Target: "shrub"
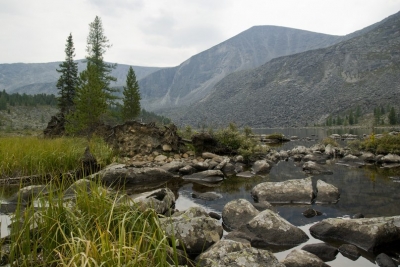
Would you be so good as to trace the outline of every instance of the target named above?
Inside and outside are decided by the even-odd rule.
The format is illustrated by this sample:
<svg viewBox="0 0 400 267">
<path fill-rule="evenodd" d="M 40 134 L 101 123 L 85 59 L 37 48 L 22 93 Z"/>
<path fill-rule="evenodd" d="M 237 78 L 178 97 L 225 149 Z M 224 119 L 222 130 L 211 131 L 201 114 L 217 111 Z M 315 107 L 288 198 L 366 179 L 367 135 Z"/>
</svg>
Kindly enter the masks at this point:
<svg viewBox="0 0 400 267">
<path fill-rule="evenodd" d="M 336 141 L 335 139 L 328 137 L 327 137 L 322 140 L 322 144 L 326 146 L 326 145 L 330 144 L 330 145 L 335 147 L 339 147 L 339 145 Z"/>
<path fill-rule="evenodd" d="M 373 134 L 361 141 L 353 141 L 348 145 L 352 148 L 367 151 L 377 154 L 386 154 L 391 153 L 396 154 L 400 154 L 400 135 L 394 135 L 384 134 L 382 137 L 378 138 Z"/>
</svg>

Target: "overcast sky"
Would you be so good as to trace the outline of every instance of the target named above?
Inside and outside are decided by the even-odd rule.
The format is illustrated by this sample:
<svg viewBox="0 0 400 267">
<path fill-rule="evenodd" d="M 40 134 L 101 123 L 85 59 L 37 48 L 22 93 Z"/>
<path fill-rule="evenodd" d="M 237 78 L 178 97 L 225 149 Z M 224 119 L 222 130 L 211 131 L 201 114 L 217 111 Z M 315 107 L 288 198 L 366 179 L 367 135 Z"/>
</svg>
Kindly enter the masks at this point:
<svg viewBox="0 0 400 267">
<path fill-rule="evenodd" d="M 76 53 L 75 59 L 85 58 L 86 38 L 89 31 L 89 24 L 98 15 L 102 20 L 105 34 L 113 45 L 104 56 L 106 61 L 141 66 L 175 66 L 192 56 L 213 46 L 255 25 L 276 25 L 336 35 L 345 35 L 370 25 L 400 11 L 400 0 L 194 0 L 0 0 L 0 63 L 14 63 L 19 62 L 30 63 L 63 61 L 65 56 L 64 50 L 67 37 L 71 31 L 73 37 Z"/>
</svg>

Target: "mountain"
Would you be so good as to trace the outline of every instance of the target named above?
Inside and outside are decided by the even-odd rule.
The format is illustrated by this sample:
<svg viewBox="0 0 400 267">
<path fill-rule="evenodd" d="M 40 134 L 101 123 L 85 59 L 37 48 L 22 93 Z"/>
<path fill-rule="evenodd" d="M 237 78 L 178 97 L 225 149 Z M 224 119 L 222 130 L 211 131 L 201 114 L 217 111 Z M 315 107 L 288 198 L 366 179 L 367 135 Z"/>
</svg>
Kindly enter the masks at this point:
<svg viewBox="0 0 400 267">
<path fill-rule="evenodd" d="M 239 126 L 248 125 L 254 127 L 302 126 L 324 122 L 328 115 L 342 115 L 347 111 L 359 105 L 364 112 L 369 111 L 380 105 L 389 105 L 399 107 L 400 95 L 400 12 L 391 16 L 379 23 L 332 46 L 313 50 L 273 59 L 258 68 L 233 73 L 224 78 L 213 88 L 213 92 L 199 102 L 188 107 L 169 110 L 165 114 L 181 124 L 204 125 L 225 125 L 230 122 L 236 122 Z"/>
<path fill-rule="evenodd" d="M 274 58 L 329 46 L 336 43 L 345 37 L 340 36 L 336 36 L 283 27 L 273 26 L 255 26 L 213 47 L 190 58 L 178 66 L 171 68 L 166 68 L 153 73 L 142 79 L 139 82 L 142 98 L 142 105 L 149 110 L 157 110 L 179 106 L 188 105 L 197 101 L 205 97 L 211 93 L 216 83 L 229 74 L 238 71 L 257 67 Z"/>
<path fill-rule="evenodd" d="M 56 83 L 60 75 L 56 70 L 61 62 L 52 62 L 50 63 L 28 63 L 30 64 L 22 63 L 0 64 L 0 90 L 4 89 L 9 93 L 17 93 L 36 94 L 40 93 L 53 94 L 57 93 Z M 117 64 L 117 68 L 112 71 L 112 75 L 116 77 L 117 81 L 113 86 L 121 86 L 125 84 L 126 76 L 130 65 Z M 152 73 L 161 69 L 157 67 L 150 67 L 132 66 L 138 79 L 140 79 Z M 82 60 L 78 60 L 78 68 L 79 72 L 86 68 L 86 64 Z"/>
</svg>

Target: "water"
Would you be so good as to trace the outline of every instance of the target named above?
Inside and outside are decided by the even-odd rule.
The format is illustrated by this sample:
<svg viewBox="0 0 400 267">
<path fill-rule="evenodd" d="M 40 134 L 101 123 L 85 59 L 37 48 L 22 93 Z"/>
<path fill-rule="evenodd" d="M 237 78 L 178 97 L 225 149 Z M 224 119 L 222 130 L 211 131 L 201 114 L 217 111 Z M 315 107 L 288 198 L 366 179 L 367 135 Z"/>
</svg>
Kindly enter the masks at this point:
<svg viewBox="0 0 400 267">
<path fill-rule="evenodd" d="M 389 177 L 399 175 L 400 171 L 381 169 L 374 166 L 369 166 L 361 168 L 350 168 L 336 164 L 333 160 L 326 166 L 333 171 L 333 175 L 315 175 L 313 179 L 321 179 L 328 183 L 335 185 L 339 189 L 341 196 L 339 202 L 335 204 L 323 205 L 319 204 L 307 205 L 275 205 L 276 212 L 291 223 L 299 227 L 309 235 L 309 241 L 296 247 L 300 248 L 307 244 L 323 242 L 310 237 L 309 230 L 311 225 L 325 218 L 348 217 L 361 212 L 367 217 L 389 216 L 400 215 L 400 183 L 393 182 Z M 264 177 L 243 178 L 233 177 L 226 179 L 219 187 L 209 187 L 197 184 L 187 183 L 171 189 L 177 194 L 176 209 L 183 210 L 193 206 L 200 206 L 209 211 L 213 211 L 221 214 L 225 204 L 232 200 L 243 198 L 252 202 L 250 191 L 256 185 L 263 182 L 282 181 L 309 177 L 302 170 L 301 165 L 290 160 L 280 162 L 274 166 L 269 174 Z M 371 133 L 371 129 L 354 129 L 350 130 L 340 129 L 327 130 L 313 128 L 308 129 L 257 129 L 253 131 L 257 134 L 284 133 L 287 137 L 298 136 L 299 140 L 286 143 L 275 147 L 276 150 L 287 150 L 299 145 L 309 147 L 316 142 L 334 133 L 342 134 L 347 133 L 355 134 L 360 136 Z M 356 262 L 346 258 L 339 253 L 334 261 L 326 263 L 333 267 L 352 266 L 376 266 L 373 255 L 365 253 Z M 213 192 L 221 193 L 222 198 L 212 201 L 208 201 L 192 198 L 191 193 Z M 301 213 L 310 207 L 322 212 L 324 215 L 306 219 Z M 17 187 L 6 187 L 1 190 L 4 199 L 16 191 Z M 6 230 L 8 216 L 0 216 L 2 236 Z M 281 260 L 293 249 L 275 253 L 276 257 Z M 375 133 L 382 133 L 385 129 L 375 129 Z"/>
<path fill-rule="evenodd" d="M 341 195 L 339 202 L 335 204 L 291 205 L 273 205 L 277 212 L 288 221 L 304 230 L 310 237 L 309 241 L 296 247 L 300 248 L 307 244 L 323 242 L 314 238 L 308 233 L 311 225 L 325 218 L 350 217 L 357 213 L 361 213 L 368 217 L 391 216 L 400 215 L 400 193 L 400 183 L 394 182 L 388 177 L 398 175 L 391 170 L 381 169 L 375 166 L 368 166 L 361 168 L 349 168 L 341 165 L 337 165 L 335 160 L 328 163 L 327 167 L 333 171 L 333 175 L 322 175 L 314 176 L 313 179 L 320 179 L 337 187 Z M 250 193 L 252 188 L 256 185 L 263 182 L 277 182 L 308 177 L 302 170 L 301 165 L 290 160 L 279 162 L 266 177 L 245 178 L 233 177 L 227 179 L 218 187 L 210 187 L 189 183 L 182 186 L 178 191 L 178 196 L 176 204 L 177 209 L 182 210 L 192 206 L 200 206 L 209 211 L 214 211 L 221 214 L 225 204 L 232 200 L 243 198 L 253 202 Z M 299 140 L 286 143 L 275 148 L 279 150 L 287 150 L 298 145 L 304 145 L 308 147 L 333 133 L 348 133 L 360 135 L 370 133 L 369 129 L 355 129 L 351 132 L 338 129 L 327 132 L 322 129 L 301 129 L 263 130 L 259 129 L 254 132 L 260 134 L 268 134 L 277 132 L 284 133 L 287 137 L 298 136 Z M 374 261 L 375 255 L 364 253 L 358 260 L 353 261 L 343 256 L 339 253 L 334 261 L 327 263 L 331 266 L 376 266 Z M 192 192 L 213 192 L 219 193 L 224 197 L 213 201 L 208 201 L 191 198 Z M 303 211 L 310 207 L 323 213 L 324 215 L 306 219 L 302 214 Z M 281 261 L 292 249 L 275 254 Z M 375 130 L 376 133 L 383 132 Z"/>
</svg>

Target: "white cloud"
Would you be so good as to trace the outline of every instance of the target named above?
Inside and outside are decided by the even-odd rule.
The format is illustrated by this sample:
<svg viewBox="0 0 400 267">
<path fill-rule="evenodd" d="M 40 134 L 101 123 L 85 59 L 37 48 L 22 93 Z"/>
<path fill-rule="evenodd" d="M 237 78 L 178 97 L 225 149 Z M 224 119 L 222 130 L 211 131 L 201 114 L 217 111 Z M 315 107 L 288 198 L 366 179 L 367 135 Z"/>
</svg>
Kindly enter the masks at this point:
<svg viewBox="0 0 400 267">
<path fill-rule="evenodd" d="M 64 59 L 64 48 L 66 39 L 71 31 L 75 44 L 77 59 L 85 56 L 86 39 L 89 29 L 88 25 L 97 15 L 102 18 L 105 34 L 114 46 L 105 55 L 105 60 L 121 63 L 148 66 L 175 66 L 192 56 L 221 42 L 255 25 L 277 25 L 331 34 L 342 35 L 350 33 L 379 21 L 400 10 L 400 0 L 301 0 L 251 0 L 247 1 L 237 0 L 171 0 L 167 1 L 159 0 L 41 0 L 0 0 L 0 24 L 3 25 L 0 36 L 0 63 L 25 62 L 39 62 L 60 61 Z"/>
</svg>

